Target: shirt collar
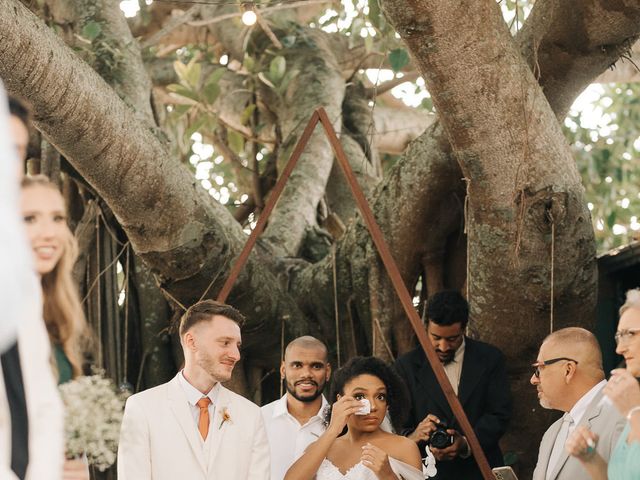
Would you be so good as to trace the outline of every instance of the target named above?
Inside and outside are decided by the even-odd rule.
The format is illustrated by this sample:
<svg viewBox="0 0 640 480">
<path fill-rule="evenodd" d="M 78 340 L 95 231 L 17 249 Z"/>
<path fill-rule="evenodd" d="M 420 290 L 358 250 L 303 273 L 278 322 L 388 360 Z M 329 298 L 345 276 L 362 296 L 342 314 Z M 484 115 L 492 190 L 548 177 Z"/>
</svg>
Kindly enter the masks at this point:
<svg viewBox="0 0 640 480">
<path fill-rule="evenodd" d="M 183 374 L 183 371 L 181 370 L 178 375 L 178 379 L 181 386 L 187 398 L 189 404 L 193 406 L 197 406 L 197 402 L 202 398 L 206 396 L 210 399 L 212 404 L 215 404 L 215 401 L 218 396 L 218 393 L 220 388 L 220 384 L 218 381 L 211 390 L 205 395 L 187 381 Z"/>
<path fill-rule="evenodd" d="M 288 414 L 287 401 L 288 393 L 285 393 L 280 399 L 276 401 L 273 412 L 273 418 L 287 414 Z M 324 395 L 321 395 L 322 401 L 321 407 L 314 417 L 319 417 L 317 418 L 323 419 L 323 414 L 328 403 Z"/>
<path fill-rule="evenodd" d="M 465 337 L 463 336 L 461 345 L 457 349 L 452 362 L 459 363 L 462 361 L 464 356 L 466 345 Z"/>
<path fill-rule="evenodd" d="M 569 414 L 573 420 L 574 424 L 578 424 L 581 420 L 585 413 L 588 407 L 596 396 L 602 389 L 606 384 L 606 380 L 603 380 L 597 384 L 593 387 L 584 395 L 578 401 L 569 412 Z"/>
</svg>

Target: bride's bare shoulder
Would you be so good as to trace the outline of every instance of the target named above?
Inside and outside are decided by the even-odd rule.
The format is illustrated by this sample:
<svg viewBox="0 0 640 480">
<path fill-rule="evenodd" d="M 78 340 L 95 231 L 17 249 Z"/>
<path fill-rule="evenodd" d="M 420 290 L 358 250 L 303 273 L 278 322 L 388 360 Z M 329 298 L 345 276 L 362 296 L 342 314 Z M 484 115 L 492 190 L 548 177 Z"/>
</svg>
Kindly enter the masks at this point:
<svg viewBox="0 0 640 480">
<path fill-rule="evenodd" d="M 419 449 L 416 443 L 406 437 L 386 432 L 384 433 L 386 434 L 380 437 L 380 446 L 387 454 L 387 455 L 417 468 L 421 465 L 421 457 Z"/>
</svg>

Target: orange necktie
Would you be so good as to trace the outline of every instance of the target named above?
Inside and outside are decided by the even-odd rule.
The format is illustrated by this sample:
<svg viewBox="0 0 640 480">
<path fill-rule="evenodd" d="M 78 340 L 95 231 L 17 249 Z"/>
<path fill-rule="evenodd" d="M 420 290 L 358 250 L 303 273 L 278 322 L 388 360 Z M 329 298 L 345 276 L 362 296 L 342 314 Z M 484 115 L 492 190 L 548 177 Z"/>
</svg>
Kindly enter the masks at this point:
<svg viewBox="0 0 640 480">
<path fill-rule="evenodd" d="M 208 434 L 209 426 L 209 414 L 208 407 L 211 403 L 210 397 L 202 397 L 197 403 L 198 408 L 199 406 L 200 412 L 198 424 L 198 429 L 203 439 L 206 440 Z"/>
</svg>

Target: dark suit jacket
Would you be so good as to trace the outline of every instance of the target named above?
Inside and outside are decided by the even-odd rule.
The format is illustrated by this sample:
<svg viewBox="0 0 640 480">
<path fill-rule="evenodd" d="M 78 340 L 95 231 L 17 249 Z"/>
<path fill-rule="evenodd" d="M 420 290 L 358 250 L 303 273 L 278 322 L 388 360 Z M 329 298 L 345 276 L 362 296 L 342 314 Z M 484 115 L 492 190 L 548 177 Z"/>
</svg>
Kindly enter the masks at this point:
<svg viewBox="0 0 640 480">
<path fill-rule="evenodd" d="M 498 442 L 508 426 L 512 408 L 510 391 L 503 354 L 494 346 L 467 338 L 458 393 L 459 399 L 467 416 L 492 467 L 503 465 L 503 459 Z M 445 421 L 448 427 L 461 431 L 421 347 L 419 347 L 400 357 L 396 362 L 396 369 L 407 385 L 411 396 L 411 410 L 403 434 L 409 434 L 430 413 Z M 437 463 L 438 474 L 435 478 L 439 480 L 481 480 L 482 476 L 472 455 L 466 459 L 458 457 L 451 461 Z"/>
</svg>

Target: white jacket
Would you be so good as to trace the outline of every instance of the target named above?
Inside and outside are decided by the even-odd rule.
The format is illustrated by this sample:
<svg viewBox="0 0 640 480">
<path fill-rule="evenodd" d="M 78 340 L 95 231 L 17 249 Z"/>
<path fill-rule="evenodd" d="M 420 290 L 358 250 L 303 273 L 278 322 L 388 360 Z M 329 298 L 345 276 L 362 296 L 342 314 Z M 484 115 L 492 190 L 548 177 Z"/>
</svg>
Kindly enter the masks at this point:
<svg viewBox="0 0 640 480">
<path fill-rule="evenodd" d="M 205 456 L 198 430 L 190 411 L 187 399 L 176 376 L 169 382 L 132 396 L 127 400 L 121 432 L 118 453 L 118 480 L 174 480 L 178 479 L 193 480 L 269 480 L 270 473 L 269 448 L 260 408 L 248 400 L 223 387 L 220 388 L 214 415 L 211 421 L 212 441 L 209 458 Z M 222 422 L 222 414 L 225 410 L 228 414 L 228 420 Z"/>
</svg>

